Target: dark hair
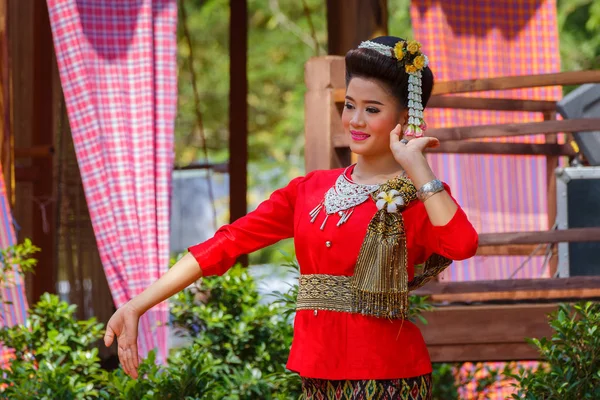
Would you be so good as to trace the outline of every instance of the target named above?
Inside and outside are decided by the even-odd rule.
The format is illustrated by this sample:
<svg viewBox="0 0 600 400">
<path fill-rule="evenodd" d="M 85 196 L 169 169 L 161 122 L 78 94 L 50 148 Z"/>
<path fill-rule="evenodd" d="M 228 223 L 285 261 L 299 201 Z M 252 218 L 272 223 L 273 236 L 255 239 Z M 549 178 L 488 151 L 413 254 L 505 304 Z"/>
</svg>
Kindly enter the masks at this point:
<svg viewBox="0 0 600 400">
<path fill-rule="evenodd" d="M 394 58 L 388 57 L 370 49 L 354 49 L 347 52 L 345 57 L 346 69 L 346 85 L 347 87 L 353 77 L 360 77 L 370 79 L 374 79 L 384 84 L 390 91 L 392 95 L 398 99 L 401 105 L 405 108 L 408 106 L 408 80 L 409 74 L 405 72 L 404 66 Z M 433 74 L 430 68 L 426 67 L 422 72 L 422 105 L 425 107 L 430 97 L 434 82 Z M 393 48 L 397 42 L 404 39 L 391 36 L 383 36 L 369 40 Z"/>
</svg>

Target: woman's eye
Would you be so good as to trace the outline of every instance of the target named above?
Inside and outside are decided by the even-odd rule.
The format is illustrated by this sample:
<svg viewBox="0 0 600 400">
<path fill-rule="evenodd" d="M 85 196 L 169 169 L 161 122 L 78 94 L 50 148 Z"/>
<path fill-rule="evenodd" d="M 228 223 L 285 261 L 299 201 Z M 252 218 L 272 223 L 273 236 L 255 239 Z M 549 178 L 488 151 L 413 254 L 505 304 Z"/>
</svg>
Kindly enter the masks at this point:
<svg viewBox="0 0 600 400">
<path fill-rule="evenodd" d="M 353 109 L 354 108 L 352 104 L 348 103 L 345 103 L 345 108 L 351 110 L 349 109 Z"/>
<path fill-rule="evenodd" d="M 376 113 L 380 112 L 380 110 L 374 107 L 368 107 L 366 110 L 367 112 L 372 113 Z"/>
</svg>

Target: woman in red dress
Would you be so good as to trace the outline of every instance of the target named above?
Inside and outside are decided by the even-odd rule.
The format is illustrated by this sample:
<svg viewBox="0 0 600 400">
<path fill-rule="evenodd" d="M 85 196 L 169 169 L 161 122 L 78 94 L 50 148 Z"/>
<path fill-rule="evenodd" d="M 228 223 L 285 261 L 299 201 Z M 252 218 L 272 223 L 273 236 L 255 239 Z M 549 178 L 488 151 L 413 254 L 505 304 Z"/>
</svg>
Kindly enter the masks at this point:
<svg viewBox="0 0 600 400">
<path fill-rule="evenodd" d="M 407 319 L 409 291 L 423 285 L 454 261 L 472 257 L 477 250 L 478 235 L 446 185 L 437 180 L 423 153 L 425 149 L 439 145 L 437 138 L 423 136 L 425 128 L 423 113 L 433 86 L 433 75 L 418 42 L 387 36 L 366 41 L 346 55 L 346 99 L 342 120 L 352 150 L 358 157 L 356 164 L 342 169 L 315 171 L 293 180 L 285 187 L 276 191 L 254 211 L 231 224 L 221 227 L 212 238 L 195 246 L 160 279 L 117 311 L 108 323 L 105 341 L 108 346 L 117 336 L 119 357 L 126 373 L 137 378 L 138 357 L 136 341 L 139 317 L 147 310 L 203 276 L 223 275 L 238 257 L 292 236 L 301 272 L 293 341 L 287 367 L 301 375 L 305 398 L 388 399 L 431 399 L 431 365 L 427 349 L 419 329 Z"/>
</svg>

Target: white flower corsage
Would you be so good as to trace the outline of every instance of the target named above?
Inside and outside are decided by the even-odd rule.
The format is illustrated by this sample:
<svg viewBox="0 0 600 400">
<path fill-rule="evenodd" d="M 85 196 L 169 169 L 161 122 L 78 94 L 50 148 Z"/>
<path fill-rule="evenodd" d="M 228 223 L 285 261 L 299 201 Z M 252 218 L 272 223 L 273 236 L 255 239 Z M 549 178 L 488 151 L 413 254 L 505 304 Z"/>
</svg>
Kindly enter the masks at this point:
<svg viewBox="0 0 600 400">
<path fill-rule="evenodd" d="M 377 198 L 376 207 L 380 210 L 387 206 L 387 213 L 393 213 L 397 212 L 399 207 L 401 207 L 405 204 L 400 192 L 396 190 L 391 190 L 388 192 L 382 192 L 378 194 Z"/>
</svg>

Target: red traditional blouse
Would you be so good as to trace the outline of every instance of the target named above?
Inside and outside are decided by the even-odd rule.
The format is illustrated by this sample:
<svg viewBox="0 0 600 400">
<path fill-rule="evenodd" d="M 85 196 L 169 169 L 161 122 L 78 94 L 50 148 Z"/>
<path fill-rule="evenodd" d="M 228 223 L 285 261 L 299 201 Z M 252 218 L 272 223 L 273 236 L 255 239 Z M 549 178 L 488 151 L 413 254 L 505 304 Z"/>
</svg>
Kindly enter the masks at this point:
<svg viewBox="0 0 600 400">
<path fill-rule="evenodd" d="M 313 171 L 304 177 L 294 179 L 285 187 L 276 191 L 254 211 L 232 223 L 221 227 L 211 239 L 189 248 L 202 269 L 203 276 L 223 275 L 240 255 L 249 253 L 272 244 L 282 239 L 293 237 L 301 274 L 322 274 L 352 276 L 357 258 L 370 221 L 378 209 L 372 198 L 357 206 L 348 222 L 338 227 L 332 219 L 321 229 L 324 212 L 311 224 L 310 211 L 323 200 L 325 192 L 333 186 L 343 169 Z M 311 310 L 298 310 L 294 322 L 294 336 L 287 367 L 305 377 L 336 380 L 343 379 L 392 379 L 413 377 L 431 372 L 431 365 L 427 349 L 419 329 L 407 320 L 392 320 L 352 313 L 320 310 L 316 313 Z M 470 258 L 475 254 L 478 243 L 478 235 L 460 207 L 446 226 L 432 226 L 422 202 L 414 201 L 402 213 L 406 230 L 409 280 L 414 277 L 414 265 L 423 263 L 433 252 L 454 260 Z"/>
</svg>

